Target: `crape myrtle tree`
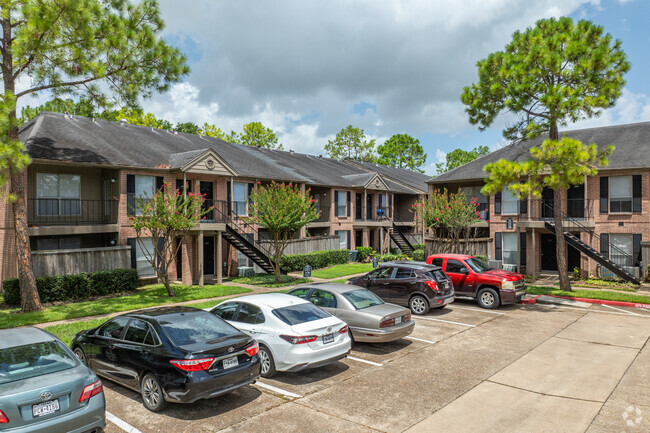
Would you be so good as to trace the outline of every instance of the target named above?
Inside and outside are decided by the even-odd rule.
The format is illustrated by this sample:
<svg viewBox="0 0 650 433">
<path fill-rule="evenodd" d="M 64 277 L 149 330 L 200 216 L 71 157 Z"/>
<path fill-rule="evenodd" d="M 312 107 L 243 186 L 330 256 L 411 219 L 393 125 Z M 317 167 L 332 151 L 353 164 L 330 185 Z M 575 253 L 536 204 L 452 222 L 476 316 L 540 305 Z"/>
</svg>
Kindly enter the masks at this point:
<svg viewBox="0 0 650 433">
<path fill-rule="evenodd" d="M 204 195 L 187 191 L 187 187 L 180 189 L 173 189 L 171 184 L 164 184 L 161 188 L 153 193 L 151 197 L 135 197 L 135 216 L 131 217 L 132 226 L 136 233 L 136 240 L 147 261 L 152 265 L 158 279 L 165 287 L 170 297 L 176 296 L 170 284 L 169 269 L 175 261 L 181 245 L 176 239 L 182 238 L 199 223 L 212 208 L 203 209 Z M 150 239 L 152 248 L 148 248 L 145 239 Z"/>
<path fill-rule="evenodd" d="M 1 69 L 3 86 L 0 96 L 0 191 L 7 191 L 15 222 L 15 237 L 21 294 L 22 312 L 37 310 L 41 307 L 32 266 L 27 223 L 24 170 L 30 162 L 18 137 L 19 125 L 16 114 L 16 103 L 20 98 L 46 91 L 54 97 L 69 96 L 89 99 L 99 105 L 105 104 L 111 99 L 119 100 L 123 106 L 136 106 L 138 97 L 148 97 L 154 92 L 166 91 L 170 84 L 178 81 L 189 72 L 185 56 L 177 49 L 168 45 L 159 35 L 164 26 L 155 0 L 130 1 L 126 0 L 3 0 L 0 4 L 0 24 L 2 31 L 0 42 Z"/>
<path fill-rule="evenodd" d="M 623 76 L 630 68 L 620 42 L 604 32 L 603 28 L 585 20 L 575 23 L 570 17 L 540 19 L 534 27 L 513 34 L 512 41 L 503 49 L 478 62 L 479 81 L 464 90 L 461 97 L 472 124 L 477 124 L 482 131 L 493 123 L 498 114 L 509 111 L 518 118 L 504 130 L 504 137 L 515 142 L 547 135 L 548 139 L 541 146 L 531 150 L 531 159 L 520 163 L 502 160 L 484 167 L 488 174 L 483 193 L 494 194 L 507 186 L 521 198 L 528 196 L 540 197 L 543 186 L 554 188 L 554 223 L 557 228 L 562 227 L 564 205 L 561 200 L 569 186 L 584 183 L 583 174 L 596 174 L 596 162 L 605 163 L 613 148 L 606 148 L 601 154 L 592 146 L 566 139 L 560 140 L 558 127 L 584 119 L 600 115 L 603 110 L 612 106 L 620 95 L 625 82 Z M 566 244 L 562 230 L 556 229 L 557 259 L 561 289 L 570 291 Z"/>
<path fill-rule="evenodd" d="M 472 253 L 472 241 L 475 237 L 476 230 L 472 230 L 471 225 L 481 220 L 480 213 L 477 209 L 479 205 L 476 197 L 467 198 L 462 190 L 451 194 L 445 187 L 442 191 L 436 189 L 427 197 L 422 197 L 413 206 L 413 210 L 416 214 L 416 218 L 424 224 L 431 232 L 434 243 L 434 251 L 449 253 Z"/>
<path fill-rule="evenodd" d="M 267 185 L 262 185 L 258 181 L 257 188 L 253 190 L 250 196 L 248 215 L 244 220 L 250 224 L 256 224 L 268 230 L 270 235 L 271 251 L 272 258 L 271 262 L 277 282 L 281 283 L 281 260 L 285 250 L 294 233 L 319 217 L 319 213 L 315 207 L 315 201 L 310 194 L 310 190 L 303 192 L 298 185 L 290 183 L 286 184 L 273 182 Z"/>
</svg>

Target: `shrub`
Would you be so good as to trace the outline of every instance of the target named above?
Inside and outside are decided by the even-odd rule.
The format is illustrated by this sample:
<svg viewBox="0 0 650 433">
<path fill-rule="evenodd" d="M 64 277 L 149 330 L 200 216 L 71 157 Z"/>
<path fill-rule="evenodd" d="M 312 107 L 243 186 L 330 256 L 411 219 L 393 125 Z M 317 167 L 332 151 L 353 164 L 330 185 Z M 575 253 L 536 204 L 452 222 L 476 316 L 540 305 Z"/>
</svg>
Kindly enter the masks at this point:
<svg viewBox="0 0 650 433">
<path fill-rule="evenodd" d="M 344 264 L 349 262 L 349 250 L 345 249 L 341 249 L 339 250 L 331 250 L 317 251 L 305 254 L 289 255 L 282 256 L 281 265 L 282 270 L 286 272 L 301 271 L 306 265 L 310 265 L 314 269 L 318 269 L 337 264 Z"/>
<path fill-rule="evenodd" d="M 480 260 L 486 264 L 488 263 L 488 260 L 486 256 L 482 255 L 474 255 L 474 257 Z"/>
<path fill-rule="evenodd" d="M 411 260 L 407 255 L 403 254 L 386 254 L 382 256 L 381 255 L 380 260 L 381 262 L 385 262 L 399 260 Z"/>
<path fill-rule="evenodd" d="M 369 258 L 370 258 L 374 257 L 375 251 L 371 248 L 373 247 L 358 247 L 356 248 L 357 254 L 357 261 L 362 262 Z"/>
<path fill-rule="evenodd" d="M 45 303 L 85 299 L 94 296 L 125 292 L 133 290 L 139 286 L 137 270 L 133 269 L 119 269 L 115 270 L 59 276 L 46 276 L 37 278 L 36 283 L 41 302 Z M 12 306 L 17 306 L 21 305 L 19 279 L 8 279 L 2 283 L 5 304 Z"/>
<path fill-rule="evenodd" d="M 425 245 L 423 244 L 413 244 L 414 251 L 415 250 L 423 250 L 425 249 Z"/>
<path fill-rule="evenodd" d="M 425 258 L 425 253 L 424 249 L 417 249 L 413 251 L 412 259 L 415 261 L 425 261 L 426 257 Z"/>
</svg>

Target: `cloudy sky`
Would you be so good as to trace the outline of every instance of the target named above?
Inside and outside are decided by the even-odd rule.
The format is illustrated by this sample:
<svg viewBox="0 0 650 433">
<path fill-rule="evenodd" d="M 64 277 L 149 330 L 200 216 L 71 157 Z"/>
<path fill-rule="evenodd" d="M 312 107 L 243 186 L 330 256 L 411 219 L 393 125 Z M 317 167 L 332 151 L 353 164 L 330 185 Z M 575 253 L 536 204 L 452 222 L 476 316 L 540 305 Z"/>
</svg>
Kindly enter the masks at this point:
<svg viewBox="0 0 650 433">
<path fill-rule="evenodd" d="M 531 26 L 540 18 L 565 15 L 592 20 L 621 41 L 632 65 L 624 93 L 617 106 L 596 119 L 582 122 L 579 127 L 650 120 L 650 6 L 648 0 L 441 0 L 296 0 L 292 1 L 160 0 L 160 7 L 167 26 L 164 37 L 188 54 L 192 71 L 185 81 L 176 85 L 167 93 L 142 103 L 145 109 L 171 121 L 212 122 L 226 131 L 239 130 L 243 124 L 256 120 L 273 129 L 287 148 L 306 153 L 323 153 L 325 143 L 348 124 L 360 127 L 380 143 L 395 133 L 407 133 L 420 139 L 428 155 L 427 172 L 432 173 L 431 165 L 455 148 L 470 149 L 478 145 L 500 146 L 502 122 L 482 133 L 469 123 L 459 98 L 462 88 L 476 81 L 476 62 L 492 52 L 503 48 L 515 30 Z"/>
</svg>

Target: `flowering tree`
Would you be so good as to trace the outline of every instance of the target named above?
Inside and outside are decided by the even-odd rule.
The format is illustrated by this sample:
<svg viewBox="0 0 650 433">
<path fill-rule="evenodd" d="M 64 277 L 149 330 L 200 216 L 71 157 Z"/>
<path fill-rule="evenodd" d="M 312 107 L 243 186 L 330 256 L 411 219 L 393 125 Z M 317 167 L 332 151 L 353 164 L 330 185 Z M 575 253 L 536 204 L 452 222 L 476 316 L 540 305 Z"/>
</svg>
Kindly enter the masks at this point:
<svg viewBox="0 0 650 433">
<path fill-rule="evenodd" d="M 465 242 L 461 252 L 460 240 L 463 235 L 468 241 L 471 237 L 471 225 L 481 220 L 480 212 L 476 209 L 479 204 L 475 196 L 468 201 L 461 189 L 456 193 L 449 193 L 446 188 L 442 191 L 434 190 L 432 194 L 419 200 L 414 206 L 416 214 L 432 232 L 436 251 L 459 253 L 469 253 L 469 242 Z"/>
<path fill-rule="evenodd" d="M 187 191 L 187 186 L 181 190 L 172 189 L 170 184 L 164 184 L 164 186 L 154 193 L 152 197 L 136 198 L 136 215 L 131 218 L 137 241 L 147 261 L 152 265 L 159 281 L 164 284 L 170 297 L 176 296 L 170 284 L 170 280 L 168 271 L 171 265 L 176 259 L 181 243 L 175 244 L 175 240 L 179 237 L 184 237 L 211 209 L 203 209 L 204 196 Z M 149 249 L 143 241 L 149 237 L 154 248 Z"/>
<path fill-rule="evenodd" d="M 244 221 L 250 224 L 257 224 L 267 229 L 270 233 L 273 259 L 271 264 L 274 270 L 277 283 L 281 282 L 281 259 L 285 249 L 294 233 L 320 216 L 315 208 L 314 201 L 310 194 L 310 189 L 303 193 L 298 185 L 272 182 L 271 184 L 263 186 L 258 181 L 258 187 L 251 193 L 248 214 Z"/>
</svg>

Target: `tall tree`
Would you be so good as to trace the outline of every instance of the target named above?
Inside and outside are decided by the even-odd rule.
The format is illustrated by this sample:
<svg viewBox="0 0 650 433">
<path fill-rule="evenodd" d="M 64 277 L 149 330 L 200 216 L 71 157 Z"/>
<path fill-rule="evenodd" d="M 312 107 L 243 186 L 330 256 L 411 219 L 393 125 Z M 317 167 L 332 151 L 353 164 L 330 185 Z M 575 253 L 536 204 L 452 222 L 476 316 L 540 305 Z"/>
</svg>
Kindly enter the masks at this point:
<svg viewBox="0 0 650 433">
<path fill-rule="evenodd" d="M 357 128 L 349 125 L 337 134 L 334 140 L 330 140 L 325 146 L 325 149 L 331 158 L 343 160 L 350 159 L 361 161 L 371 162 L 376 160 L 374 153 L 375 147 L 375 139 L 368 140 L 363 129 Z"/>
<path fill-rule="evenodd" d="M 426 161 L 427 156 L 418 139 L 412 137 L 407 134 L 397 134 L 394 135 L 377 148 L 378 157 L 377 162 L 380 164 L 401 168 L 409 169 L 414 171 L 423 172 L 421 168 Z"/>
<path fill-rule="evenodd" d="M 210 137 L 218 138 L 223 140 L 227 140 L 228 136 L 219 128 L 212 124 L 208 124 L 206 121 L 201 127 L 198 134 Z"/>
<path fill-rule="evenodd" d="M 200 127 L 194 123 L 192 122 L 180 122 L 176 124 L 175 129 L 179 132 L 180 132 L 197 135 L 200 133 Z"/>
<path fill-rule="evenodd" d="M 504 130 L 504 136 L 511 140 L 531 139 L 547 133 L 550 141 L 543 144 L 538 156 L 510 169 L 521 169 L 522 184 L 510 188 L 522 197 L 531 194 L 537 196 L 539 184 L 556 185 L 554 192 L 554 221 L 557 228 L 562 227 L 564 205 L 561 200 L 566 195 L 567 183 L 553 179 L 561 176 L 563 170 L 586 170 L 599 156 L 593 154 L 594 148 L 587 146 L 576 146 L 573 141 L 559 140 L 558 127 L 583 119 L 598 116 L 603 110 L 612 106 L 621 94 L 625 82 L 623 76 L 630 68 L 620 42 L 604 32 L 603 28 L 585 20 L 575 23 L 569 17 L 540 19 L 534 27 L 513 34 L 512 40 L 503 51 L 496 52 L 478 62 L 479 82 L 465 88 L 461 97 L 472 124 L 478 124 L 481 130 L 490 126 L 498 114 L 504 111 L 519 114 L 518 120 Z M 570 291 L 566 245 L 562 229 L 556 229 L 558 270 L 562 289 Z M 484 193 L 495 193 L 512 180 L 512 174 L 504 173 L 505 163 L 485 167 L 489 174 Z M 537 169 L 532 168 L 536 159 L 543 162 L 550 171 L 540 183 Z M 568 167 L 563 163 L 567 158 L 578 162 L 578 167 Z M 582 183 L 583 179 L 568 179 L 577 184 Z M 584 152 L 594 157 L 581 158 Z"/>
<path fill-rule="evenodd" d="M 456 149 L 446 154 L 445 162 L 436 163 L 437 174 L 441 174 L 470 162 L 482 156 L 484 156 L 490 153 L 488 146 L 479 146 L 471 150 L 467 151 L 460 149 Z"/>
<path fill-rule="evenodd" d="M 228 140 L 235 143 L 257 147 L 261 147 L 273 149 L 283 150 L 283 146 L 280 142 L 278 145 L 278 140 L 274 132 L 270 128 L 266 127 L 260 122 L 251 122 L 243 126 L 243 132 L 238 134 L 232 130 L 228 139 Z"/>
<path fill-rule="evenodd" d="M 2 158 L 0 181 L 9 179 L 9 194 L 15 221 L 15 234 L 21 294 L 22 311 L 33 311 L 41 308 L 31 261 L 23 169 L 31 162 L 24 152 L 24 145 L 19 142 L 16 102 L 19 98 L 43 91 L 50 91 L 55 98 L 69 95 L 105 102 L 108 94 L 125 106 L 135 106 L 139 97 L 148 97 L 154 92 L 166 91 L 171 83 L 176 82 L 189 72 L 185 56 L 178 50 L 168 45 L 159 35 L 164 26 L 155 0 L 143 0 L 137 4 L 127 0 L 15 0 L 0 2 L 0 24 L 2 31 L 0 42 L 1 70 L 4 87 L 0 96 L 1 131 L 0 154 Z M 17 92 L 15 84 L 19 82 L 29 83 L 28 87 Z"/>
<path fill-rule="evenodd" d="M 89 99 L 82 98 L 77 101 L 70 99 L 55 98 L 37 107 L 26 106 L 21 109 L 20 124 L 25 123 L 38 115 L 41 111 L 48 111 L 52 112 L 65 113 L 92 118 L 99 118 L 109 120 L 115 120 L 119 112 L 111 109 L 100 110 L 96 103 Z"/>
</svg>

